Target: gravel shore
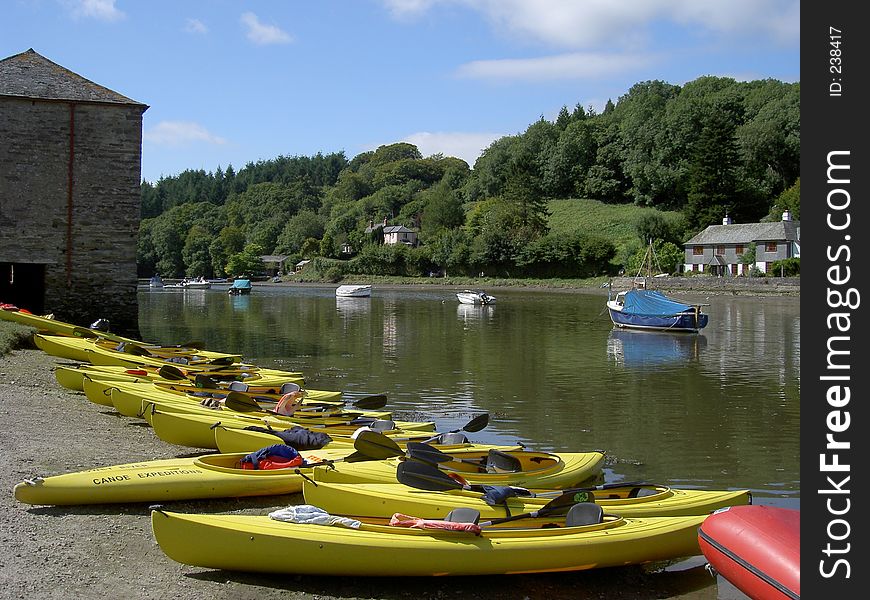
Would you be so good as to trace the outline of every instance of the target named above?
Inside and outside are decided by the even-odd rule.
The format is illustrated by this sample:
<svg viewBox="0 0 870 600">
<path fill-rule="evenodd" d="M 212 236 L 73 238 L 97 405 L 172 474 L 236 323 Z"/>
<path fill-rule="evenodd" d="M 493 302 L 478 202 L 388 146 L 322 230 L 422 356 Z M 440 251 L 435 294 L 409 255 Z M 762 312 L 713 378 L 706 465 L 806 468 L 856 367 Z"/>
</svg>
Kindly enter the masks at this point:
<svg viewBox="0 0 870 600">
<path fill-rule="evenodd" d="M 25 479 L 127 462 L 193 455 L 194 449 L 170 445 L 158 439 L 141 421 L 120 416 L 112 410 L 89 402 L 83 394 L 63 389 L 54 378 L 53 367 L 64 362 L 34 349 L 22 349 L 0 356 L 0 448 L 8 466 L 2 473 L 2 518 L 0 529 L 3 551 L 0 566 L 0 598 L 46 598 L 229 599 L 436 599 L 617 599 L 675 598 L 705 600 L 728 597 L 704 569 L 701 556 L 664 570 L 638 567 L 596 570 L 577 573 L 490 577 L 422 578 L 266 576 L 201 569 L 175 563 L 164 555 L 152 537 L 148 504 L 68 507 L 35 507 L 17 502 L 12 494 L 13 485 Z M 287 496 L 214 501 L 165 503 L 165 508 L 183 512 L 235 512 L 259 514 L 303 501 L 301 494 Z"/>
</svg>

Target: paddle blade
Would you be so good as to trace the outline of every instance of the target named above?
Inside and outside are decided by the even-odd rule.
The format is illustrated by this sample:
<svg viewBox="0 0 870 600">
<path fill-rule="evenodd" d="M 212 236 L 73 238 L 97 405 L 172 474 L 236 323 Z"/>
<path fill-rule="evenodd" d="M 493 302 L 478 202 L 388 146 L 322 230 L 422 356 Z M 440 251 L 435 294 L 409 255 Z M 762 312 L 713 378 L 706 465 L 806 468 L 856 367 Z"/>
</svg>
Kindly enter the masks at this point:
<svg viewBox="0 0 870 600">
<path fill-rule="evenodd" d="M 470 432 L 475 432 L 479 431 L 483 429 L 488 425 L 489 419 L 489 413 L 485 413 L 474 418 L 467 423 L 462 429 L 463 431 Z"/>
<path fill-rule="evenodd" d="M 396 476 L 398 481 L 403 484 L 418 489 L 429 491 L 445 491 L 455 489 L 462 489 L 463 485 L 438 469 L 438 468 L 428 463 L 413 461 L 403 461 L 398 465 Z"/>
<path fill-rule="evenodd" d="M 352 403 L 351 406 L 365 410 L 370 410 L 384 407 L 387 403 L 387 396 L 384 394 L 373 395 L 364 397 Z"/>
<path fill-rule="evenodd" d="M 248 396 L 239 392 L 231 391 L 227 395 L 224 403 L 227 408 L 241 412 L 262 411 L 262 407 L 254 400 Z"/>
<path fill-rule="evenodd" d="M 430 463 L 435 463 L 448 462 L 455 459 L 448 454 L 444 453 L 430 445 L 423 442 L 415 442 L 411 441 L 406 444 L 408 457 Z"/>
<path fill-rule="evenodd" d="M 165 379 L 170 380 L 182 380 L 187 379 L 185 375 L 181 370 L 176 367 L 169 365 L 161 366 L 158 372 L 159 376 Z"/>
<path fill-rule="evenodd" d="M 398 444 L 384 435 L 374 431 L 362 431 L 354 441 L 354 448 L 361 453 L 366 455 L 375 460 L 380 460 L 393 457 L 401 456 L 405 453 L 398 445 Z"/>
</svg>

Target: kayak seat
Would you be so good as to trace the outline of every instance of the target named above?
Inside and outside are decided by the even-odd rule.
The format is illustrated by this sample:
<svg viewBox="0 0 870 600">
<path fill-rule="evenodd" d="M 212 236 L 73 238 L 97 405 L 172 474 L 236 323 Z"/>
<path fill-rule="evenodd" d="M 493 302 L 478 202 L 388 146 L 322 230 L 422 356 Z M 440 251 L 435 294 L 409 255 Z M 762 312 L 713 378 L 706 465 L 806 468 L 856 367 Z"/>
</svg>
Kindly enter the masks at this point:
<svg viewBox="0 0 870 600">
<path fill-rule="evenodd" d="M 635 487 L 630 491 L 629 496 L 631 498 L 637 498 L 654 495 L 659 492 L 654 488 L 642 487 Z"/>
<path fill-rule="evenodd" d="M 433 439 L 439 444 L 446 445 L 452 445 L 468 443 L 468 438 L 463 433 L 449 432 L 445 432 Z"/>
<path fill-rule="evenodd" d="M 565 523 L 567 527 L 573 527 L 603 523 L 603 510 L 600 505 L 589 502 L 584 502 L 573 505 L 567 513 Z"/>
<path fill-rule="evenodd" d="M 395 430 L 396 426 L 394 421 L 390 420 L 383 419 L 379 419 L 372 422 L 369 426 L 370 429 L 378 432 Z"/>
<path fill-rule="evenodd" d="M 522 471 L 522 464 L 520 460 L 514 456 L 495 449 L 490 449 L 486 457 L 485 468 L 486 472 L 491 473 L 510 473 Z"/>
<path fill-rule="evenodd" d="M 460 507 L 452 510 L 447 514 L 444 520 L 446 521 L 460 523 L 468 523 L 479 524 L 480 513 L 477 509 L 465 507 Z"/>
<path fill-rule="evenodd" d="M 280 392 L 281 396 L 282 395 L 294 392 L 301 390 L 301 388 L 298 384 L 291 382 L 286 382 L 281 385 Z"/>
<path fill-rule="evenodd" d="M 229 384 L 228 389 L 229 391 L 244 392 L 248 391 L 248 386 L 245 382 L 237 381 L 233 381 Z"/>
</svg>

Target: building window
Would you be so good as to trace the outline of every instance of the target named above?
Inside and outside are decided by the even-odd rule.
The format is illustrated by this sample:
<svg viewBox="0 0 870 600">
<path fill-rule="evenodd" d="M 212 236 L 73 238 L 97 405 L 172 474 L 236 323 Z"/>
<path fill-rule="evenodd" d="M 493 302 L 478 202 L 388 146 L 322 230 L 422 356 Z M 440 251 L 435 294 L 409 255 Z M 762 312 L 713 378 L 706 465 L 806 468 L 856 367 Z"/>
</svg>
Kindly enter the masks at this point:
<svg viewBox="0 0 870 600">
<path fill-rule="evenodd" d="M 715 249 L 715 255 L 722 256 L 724 256 L 725 252 L 725 247 L 723 246 L 716 246 Z"/>
<path fill-rule="evenodd" d="M 742 244 L 738 244 L 735 249 L 736 254 L 739 255 L 743 255 L 745 250 L 743 245 Z"/>
<path fill-rule="evenodd" d="M 699 255 L 703 255 L 703 246 L 694 246 L 693 249 L 693 255 L 697 256 Z"/>
<path fill-rule="evenodd" d="M 765 245 L 765 251 L 769 253 L 776 252 L 777 250 L 777 243 L 775 242 L 767 242 Z"/>
</svg>

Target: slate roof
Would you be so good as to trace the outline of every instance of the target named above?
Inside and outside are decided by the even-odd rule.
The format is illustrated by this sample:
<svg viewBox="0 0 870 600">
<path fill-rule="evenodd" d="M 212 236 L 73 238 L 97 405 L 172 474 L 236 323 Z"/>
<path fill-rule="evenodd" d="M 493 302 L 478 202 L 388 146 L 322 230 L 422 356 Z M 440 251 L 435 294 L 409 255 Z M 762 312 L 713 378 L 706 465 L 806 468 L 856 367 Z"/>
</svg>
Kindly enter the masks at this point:
<svg viewBox="0 0 870 600">
<path fill-rule="evenodd" d="M 684 246 L 723 244 L 744 244 L 752 242 L 777 241 L 783 240 L 788 241 L 799 241 L 800 222 L 796 221 L 777 221 L 779 222 L 718 225 L 712 225 L 686 242 Z"/>
<path fill-rule="evenodd" d="M 36 52 L 32 48 L 19 54 L 0 60 L 0 96 L 22 97 L 34 99 L 101 103 L 131 105 L 141 106 L 147 109 L 147 105 L 140 103 L 93 82 L 51 61 Z"/>
<path fill-rule="evenodd" d="M 396 225 L 392 226 L 387 226 L 383 228 L 384 233 L 413 233 L 413 230 L 407 228 L 402 225 Z"/>
</svg>

